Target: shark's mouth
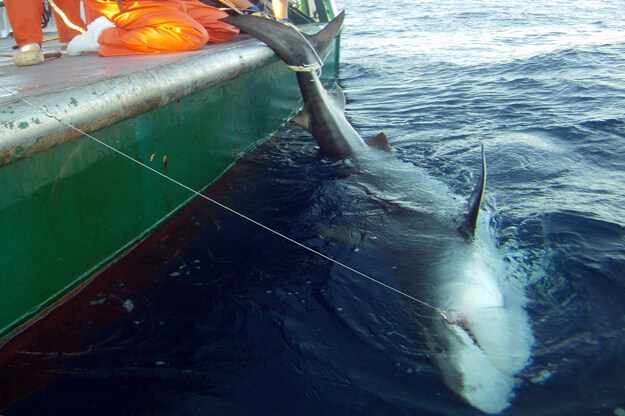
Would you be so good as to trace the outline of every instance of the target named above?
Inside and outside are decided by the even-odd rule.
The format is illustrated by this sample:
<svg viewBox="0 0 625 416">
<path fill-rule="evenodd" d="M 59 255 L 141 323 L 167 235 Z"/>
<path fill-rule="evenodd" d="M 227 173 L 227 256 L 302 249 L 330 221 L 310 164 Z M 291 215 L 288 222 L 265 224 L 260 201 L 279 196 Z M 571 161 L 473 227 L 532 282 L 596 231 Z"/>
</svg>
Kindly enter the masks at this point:
<svg viewBox="0 0 625 416">
<path fill-rule="evenodd" d="M 445 322 L 450 326 L 455 327 L 459 329 L 458 333 L 464 333 L 472 341 L 474 345 L 483 350 L 477 338 L 471 329 L 467 321 L 460 313 L 456 313 L 452 312 L 452 313 L 444 318 Z"/>
<path fill-rule="evenodd" d="M 476 337 L 473 333 L 470 328 L 467 324 L 466 321 L 460 321 L 455 323 L 455 325 L 462 329 L 468 336 L 473 342 L 473 343 L 481 349 L 482 349 Z"/>
</svg>

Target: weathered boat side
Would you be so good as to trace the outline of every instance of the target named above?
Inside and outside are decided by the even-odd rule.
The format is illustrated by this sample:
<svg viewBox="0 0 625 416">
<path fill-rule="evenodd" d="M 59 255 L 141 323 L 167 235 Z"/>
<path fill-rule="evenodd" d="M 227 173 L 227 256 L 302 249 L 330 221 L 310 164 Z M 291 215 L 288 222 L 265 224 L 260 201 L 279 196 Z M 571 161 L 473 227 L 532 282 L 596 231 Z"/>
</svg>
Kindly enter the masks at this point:
<svg viewBox="0 0 625 416">
<path fill-rule="evenodd" d="M 246 37 L 223 45 L 208 47 L 194 53 L 151 57 L 100 58 L 96 56 L 65 58 L 4 76 L 0 96 L 0 233 L 3 237 L 0 243 L 0 345 L 125 252 L 194 197 L 192 193 L 117 154 L 65 124 L 70 124 L 158 171 L 196 190 L 205 189 L 229 168 L 240 156 L 278 130 L 301 105 L 295 76 L 263 45 Z M 324 75 L 327 79 L 334 77 L 338 68 L 338 40 L 327 53 Z M 54 115 L 63 121 L 47 116 L 46 112 Z"/>
</svg>

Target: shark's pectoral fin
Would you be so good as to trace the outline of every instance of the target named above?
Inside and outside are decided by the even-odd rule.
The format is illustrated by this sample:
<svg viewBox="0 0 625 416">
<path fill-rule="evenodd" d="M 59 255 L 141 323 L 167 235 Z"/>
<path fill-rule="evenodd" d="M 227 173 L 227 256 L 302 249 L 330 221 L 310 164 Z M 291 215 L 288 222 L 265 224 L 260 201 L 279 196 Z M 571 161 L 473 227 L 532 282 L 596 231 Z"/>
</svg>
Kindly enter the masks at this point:
<svg viewBox="0 0 625 416">
<path fill-rule="evenodd" d="M 308 105 L 305 105 L 304 107 L 293 119 L 294 122 L 305 130 L 312 134 L 313 134 L 311 123 L 310 113 L 309 113 L 308 109 Z"/>
<path fill-rule="evenodd" d="M 352 226 L 346 225 L 331 225 L 320 229 L 319 236 L 323 238 L 333 240 L 353 247 L 358 250 L 363 249 L 372 249 L 372 242 L 376 240 L 376 237 L 368 233 L 368 232 Z"/>
<path fill-rule="evenodd" d="M 482 201 L 485 188 L 486 178 L 486 164 L 484 147 L 482 143 L 481 147 L 482 165 L 480 178 L 468 201 L 469 211 L 459 228 L 459 231 L 469 240 L 473 238 L 475 233 L 480 207 Z"/>
<path fill-rule="evenodd" d="M 374 148 L 388 152 L 390 152 L 391 148 L 389 144 L 387 136 L 383 133 L 379 133 L 379 134 L 371 138 L 365 140 L 366 144 Z"/>
<path fill-rule="evenodd" d="M 298 125 L 310 133 L 314 135 L 312 127 L 312 123 L 308 103 L 302 109 L 292 120 Z M 345 109 L 346 103 L 346 99 L 343 91 L 337 83 L 331 90 L 327 91 L 328 95 L 331 99 L 334 104 L 342 113 Z"/>
<path fill-rule="evenodd" d="M 333 225 L 324 227 L 320 230 L 319 235 L 324 238 L 334 240 L 344 244 L 355 246 L 363 240 L 362 232 L 355 227 L 346 225 Z"/>
</svg>

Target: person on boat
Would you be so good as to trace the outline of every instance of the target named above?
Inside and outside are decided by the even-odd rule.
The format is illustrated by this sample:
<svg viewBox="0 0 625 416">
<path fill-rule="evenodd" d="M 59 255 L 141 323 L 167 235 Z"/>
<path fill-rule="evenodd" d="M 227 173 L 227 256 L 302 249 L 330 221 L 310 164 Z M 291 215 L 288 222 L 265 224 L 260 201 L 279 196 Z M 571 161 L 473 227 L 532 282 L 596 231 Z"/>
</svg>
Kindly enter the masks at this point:
<svg viewBox="0 0 625 416">
<path fill-rule="evenodd" d="M 5 0 L 4 4 L 12 27 L 15 40 L 20 51 L 13 55 L 14 62 L 20 66 L 39 64 L 45 61 L 41 46 L 43 39 L 43 33 L 41 20 L 44 9 L 43 0 Z M 70 25 L 86 30 L 86 26 L 81 17 L 80 8 L 80 0 L 54 0 L 56 8 L 52 7 L 61 45 L 66 44 L 81 33 L 78 29 L 70 27 Z M 57 7 L 64 14 L 67 21 L 57 12 Z"/>
<path fill-rule="evenodd" d="M 290 23 L 288 16 L 288 0 L 272 0 L 272 7 L 274 12 L 274 16 L 277 21 L 285 23 Z"/>
<path fill-rule="evenodd" d="M 68 46 L 68 55 L 75 55 L 97 52 L 101 56 L 107 56 L 164 53 L 196 50 L 208 42 L 223 42 L 238 34 L 238 29 L 219 20 L 227 16 L 227 13 L 196 0 L 138 0 L 133 1 L 111 0 L 82 0 L 88 15 L 100 15 L 97 19 L 89 24 L 87 32 L 73 39 Z M 247 9 L 254 6 L 247 0 L 231 0 L 234 5 L 242 9 Z"/>
<path fill-rule="evenodd" d="M 286 23 L 290 23 L 288 16 L 288 0 L 271 0 L 271 8 L 273 12 L 273 18 L 280 22 Z M 263 5 L 264 1 L 259 1 L 253 0 L 253 4 L 249 7 L 245 7 L 245 9 L 257 15 L 268 17 L 267 14 L 263 13 L 260 7 L 257 6 L 258 4 Z M 214 7 L 219 7 L 224 5 L 228 5 L 229 0 L 199 0 L 204 3 L 210 5 Z"/>
<path fill-rule="evenodd" d="M 284 23 L 290 23 L 288 16 L 288 0 L 272 0 L 273 18 L 278 21 Z M 254 6 L 247 9 L 250 10 L 260 12 L 260 8 L 258 6 Z M 217 2 L 220 0 L 215 0 L 213 1 Z"/>
</svg>

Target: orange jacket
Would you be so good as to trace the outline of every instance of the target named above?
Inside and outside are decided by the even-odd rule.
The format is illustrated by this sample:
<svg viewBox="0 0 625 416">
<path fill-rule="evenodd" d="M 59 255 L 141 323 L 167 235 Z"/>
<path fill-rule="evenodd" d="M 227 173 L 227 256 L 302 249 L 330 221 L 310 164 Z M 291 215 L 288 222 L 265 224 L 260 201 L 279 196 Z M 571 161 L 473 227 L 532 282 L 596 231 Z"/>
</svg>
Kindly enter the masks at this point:
<svg viewBox="0 0 625 416">
<path fill-rule="evenodd" d="M 104 15 L 117 26 L 104 31 L 98 40 L 101 46 L 99 55 L 104 56 L 161 53 L 196 50 L 207 42 L 221 42 L 229 39 L 238 34 L 238 29 L 219 20 L 228 14 L 196 0 L 157 0 L 123 1 L 124 11 L 120 10 L 116 0 L 83 0 L 86 10 L 90 16 Z"/>
<path fill-rule="evenodd" d="M 17 45 L 21 47 L 25 45 L 34 43 L 41 44 L 43 39 L 43 34 L 41 26 L 41 17 L 43 13 L 43 0 L 5 0 L 5 5 L 14 34 Z M 55 0 L 55 4 L 62 10 L 71 22 L 75 25 L 87 29 L 81 17 L 79 0 Z M 55 19 L 61 42 L 67 42 L 81 33 L 68 27 L 60 16 L 54 11 Z"/>
</svg>

